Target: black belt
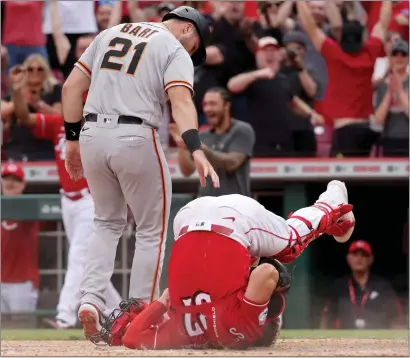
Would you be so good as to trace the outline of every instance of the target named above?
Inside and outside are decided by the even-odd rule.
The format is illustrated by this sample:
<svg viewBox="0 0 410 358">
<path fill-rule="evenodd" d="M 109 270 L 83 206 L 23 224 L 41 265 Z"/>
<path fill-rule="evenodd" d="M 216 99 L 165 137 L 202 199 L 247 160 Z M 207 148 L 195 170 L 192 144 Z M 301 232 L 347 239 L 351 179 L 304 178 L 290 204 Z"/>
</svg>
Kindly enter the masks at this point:
<svg viewBox="0 0 410 358">
<path fill-rule="evenodd" d="M 118 119 L 118 123 L 121 124 L 135 124 L 140 125 L 144 122 L 142 118 L 136 117 L 123 115 L 119 115 Z M 86 123 L 87 122 L 97 122 L 97 119 L 98 115 L 96 114 L 89 114 L 85 116 Z"/>
</svg>

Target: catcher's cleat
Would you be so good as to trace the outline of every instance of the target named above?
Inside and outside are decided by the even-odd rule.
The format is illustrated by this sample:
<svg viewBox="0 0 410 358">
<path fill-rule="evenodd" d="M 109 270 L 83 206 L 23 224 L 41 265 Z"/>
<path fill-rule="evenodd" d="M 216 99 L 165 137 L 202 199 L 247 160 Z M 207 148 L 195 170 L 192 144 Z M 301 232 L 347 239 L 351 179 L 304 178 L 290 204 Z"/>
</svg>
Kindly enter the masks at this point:
<svg viewBox="0 0 410 358">
<path fill-rule="evenodd" d="M 342 197 L 342 206 L 338 208 L 341 210 L 340 217 L 335 224 L 328 229 L 326 233 L 333 236 L 337 242 L 343 243 L 349 240 L 353 232 L 355 224 L 355 218 L 351 207 L 350 211 L 348 207 L 348 194 L 347 189 L 344 183 L 340 181 L 334 180 L 330 182 L 329 181 L 328 186 L 336 186 L 340 189 L 340 193 Z"/>
<path fill-rule="evenodd" d="M 79 320 L 82 324 L 85 338 L 91 341 L 92 343 L 97 344 L 104 341 L 101 334 L 102 326 L 102 315 L 97 307 L 92 304 L 85 303 L 80 306 L 78 316 Z"/>
</svg>

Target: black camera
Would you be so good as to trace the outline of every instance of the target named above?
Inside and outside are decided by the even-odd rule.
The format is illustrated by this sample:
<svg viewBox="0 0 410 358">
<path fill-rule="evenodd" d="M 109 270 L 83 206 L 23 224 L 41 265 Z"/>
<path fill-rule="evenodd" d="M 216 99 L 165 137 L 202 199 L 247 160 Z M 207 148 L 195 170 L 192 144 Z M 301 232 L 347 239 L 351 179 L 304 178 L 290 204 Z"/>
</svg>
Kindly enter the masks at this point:
<svg viewBox="0 0 410 358">
<path fill-rule="evenodd" d="M 298 55 L 298 54 L 295 50 L 291 49 L 287 49 L 286 53 L 287 53 L 288 58 L 293 61 L 294 60 L 295 60 Z"/>
</svg>

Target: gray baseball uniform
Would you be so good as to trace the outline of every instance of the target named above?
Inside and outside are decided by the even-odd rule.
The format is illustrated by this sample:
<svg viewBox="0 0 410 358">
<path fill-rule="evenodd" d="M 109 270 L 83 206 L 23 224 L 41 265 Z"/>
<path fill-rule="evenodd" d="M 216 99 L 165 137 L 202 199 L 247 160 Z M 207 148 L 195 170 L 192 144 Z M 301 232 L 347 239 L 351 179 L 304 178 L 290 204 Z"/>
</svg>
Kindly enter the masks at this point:
<svg viewBox="0 0 410 358">
<path fill-rule="evenodd" d="M 81 302 L 93 303 L 104 309 L 103 295 L 112 275 L 118 241 L 126 224 L 127 203 L 136 221 L 137 231 L 134 257 L 130 282 L 129 297 L 138 297 L 148 302 L 157 299 L 159 291 L 159 280 L 162 268 L 172 192 L 170 175 L 156 129 L 160 126 L 167 97 L 166 90 L 173 86 L 185 86 L 192 90 L 193 82 L 193 65 L 189 54 L 169 31 L 154 23 L 130 23 L 119 25 L 104 31 L 98 35 L 77 63 L 77 67 L 92 79 L 83 115 L 96 114 L 96 122 L 86 121 L 80 136 L 81 160 L 95 205 L 95 231 L 90 240 L 85 277 L 82 286 L 83 296 Z M 119 124 L 119 116 L 140 117 L 142 124 Z"/>
</svg>

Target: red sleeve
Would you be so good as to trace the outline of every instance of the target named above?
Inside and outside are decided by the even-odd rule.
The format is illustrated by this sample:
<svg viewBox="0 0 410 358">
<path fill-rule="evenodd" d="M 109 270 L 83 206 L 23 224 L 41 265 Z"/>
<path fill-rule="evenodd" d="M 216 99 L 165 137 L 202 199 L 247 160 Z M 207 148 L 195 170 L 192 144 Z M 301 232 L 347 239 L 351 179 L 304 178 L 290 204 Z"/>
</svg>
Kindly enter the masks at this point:
<svg viewBox="0 0 410 358">
<path fill-rule="evenodd" d="M 320 52 L 325 59 L 326 60 L 340 59 L 343 55 L 342 50 L 340 46 L 337 42 L 332 39 L 328 37 L 327 36 L 323 44 Z"/>
<path fill-rule="evenodd" d="M 144 310 L 132 321 L 122 339 L 123 345 L 131 349 L 176 349 L 181 347 L 190 343 L 189 337 L 181 334 L 171 318 L 163 322 L 164 316 L 168 309 L 159 301 L 155 301 Z"/>
<path fill-rule="evenodd" d="M 60 131 L 60 127 L 63 126 L 64 121 L 62 115 L 54 115 L 48 114 L 36 113 L 36 120 L 35 127 L 33 133 L 37 138 L 51 140 L 55 139 L 58 132 Z"/>
<path fill-rule="evenodd" d="M 363 8 L 367 13 L 371 11 L 372 6 L 372 2 L 370 1 L 361 1 L 360 3 Z"/>
<path fill-rule="evenodd" d="M 369 52 L 371 56 L 372 60 L 376 61 L 377 58 L 385 56 L 384 45 L 381 39 L 375 37 L 371 37 L 365 42 L 365 47 Z"/>
</svg>

